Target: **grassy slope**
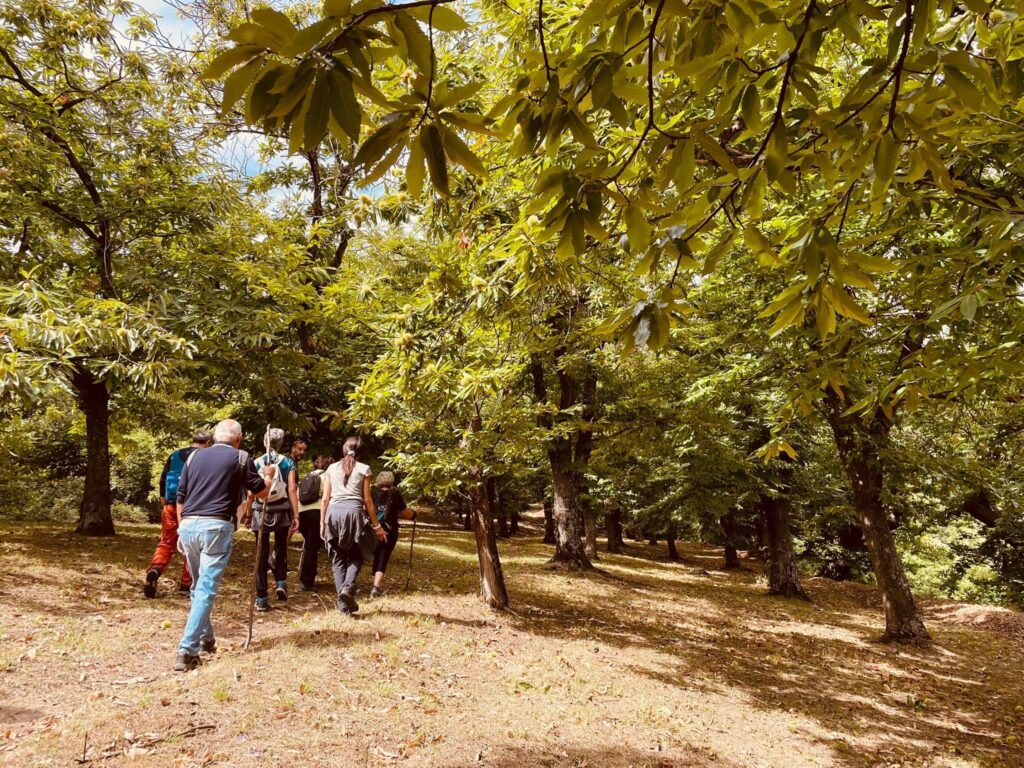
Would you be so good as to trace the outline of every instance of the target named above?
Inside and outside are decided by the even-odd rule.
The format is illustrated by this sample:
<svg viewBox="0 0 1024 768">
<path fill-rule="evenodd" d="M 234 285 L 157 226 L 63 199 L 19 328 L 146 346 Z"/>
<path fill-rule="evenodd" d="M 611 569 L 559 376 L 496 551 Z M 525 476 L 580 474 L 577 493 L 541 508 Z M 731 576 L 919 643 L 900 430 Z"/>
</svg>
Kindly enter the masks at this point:
<svg viewBox="0 0 1024 768">
<path fill-rule="evenodd" d="M 222 648 L 216 659 L 187 676 L 170 672 L 187 606 L 165 578 L 159 600 L 142 600 L 139 582 L 157 536 L 156 526 L 125 527 L 115 540 L 85 540 L 51 527 L 0 527 L 0 766 L 69 766 L 84 754 L 92 766 L 300 766 L 399 765 L 792 767 L 802 766 L 1024 766 L 1024 750 L 1011 742 L 1024 736 L 1024 649 L 1010 631 L 1019 614 L 998 616 L 1001 633 L 966 626 L 957 604 L 929 603 L 934 650 L 877 645 L 881 619 L 874 593 L 863 586 L 810 581 L 814 605 L 766 598 L 754 564 L 739 573 L 718 571 L 719 552 L 685 545 L 682 563 L 667 563 L 645 545 L 631 545 L 625 555 L 601 557 L 602 574 L 576 578 L 542 568 L 548 551 L 533 534 L 500 544 L 516 615 L 492 615 L 476 599 L 476 567 L 470 535 L 435 521 L 419 527 L 413 591 L 364 604 L 360 620 L 338 617 L 328 588 L 315 595 L 297 593 L 257 621 L 255 652 L 241 653 L 253 543 L 241 535 L 214 618 Z M 403 583 L 408 539 L 403 539 L 393 563 L 392 587 Z"/>
</svg>

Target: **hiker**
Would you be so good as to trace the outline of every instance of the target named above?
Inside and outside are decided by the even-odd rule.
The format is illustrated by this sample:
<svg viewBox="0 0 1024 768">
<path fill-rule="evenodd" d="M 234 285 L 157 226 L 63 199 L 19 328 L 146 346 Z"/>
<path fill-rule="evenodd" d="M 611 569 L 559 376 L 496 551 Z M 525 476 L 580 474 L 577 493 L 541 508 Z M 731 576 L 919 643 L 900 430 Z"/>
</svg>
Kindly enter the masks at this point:
<svg viewBox="0 0 1024 768">
<path fill-rule="evenodd" d="M 297 473 L 299 464 L 306 454 L 309 445 L 307 439 L 300 437 L 296 437 L 293 441 L 289 454 L 295 466 Z M 271 550 L 268 561 L 270 569 L 276 571 L 276 550 Z M 290 542 L 295 530 L 290 527 L 287 536 L 287 541 Z M 298 482 L 298 476 L 296 473 L 296 482 Z M 286 565 L 285 572 L 288 570 Z"/>
<path fill-rule="evenodd" d="M 326 468 L 332 463 L 330 457 L 325 455 L 317 455 L 313 462 L 314 469 L 301 480 L 298 489 L 298 497 L 300 505 L 299 518 L 299 530 L 303 538 L 303 544 L 299 572 L 300 585 L 303 591 L 314 591 L 318 565 L 319 551 L 323 544 L 320 532 L 320 510 Z"/>
<path fill-rule="evenodd" d="M 357 576 L 364 559 L 364 548 L 372 549 L 374 538 L 368 533 L 371 528 L 377 540 L 383 541 L 387 538 L 383 527 L 378 523 L 371 493 L 370 467 L 359 461 L 362 445 L 360 437 L 352 436 L 345 440 L 341 461 L 332 464 L 327 468 L 321 505 L 321 534 L 330 557 L 337 598 L 337 609 L 344 615 L 351 615 L 359 611 L 355 597 Z"/>
<path fill-rule="evenodd" d="M 242 439 L 242 428 L 236 420 L 226 419 L 216 425 L 212 446 L 189 456 L 182 471 L 176 493 L 179 549 L 185 555 L 191 573 L 196 575 L 191 590 L 191 603 L 174 670 L 187 671 L 198 665 L 200 650 L 210 653 L 217 651 L 211 617 L 214 601 L 230 558 L 237 521 L 237 510 L 247 491 L 265 499 L 274 476 L 273 467 L 266 467 L 262 477 L 249 455 L 239 449 Z"/>
<path fill-rule="evenodd" d="M 376 482 L 377 489 L 373 496 L 377 520 L 385 531 L 386 538 L 377 542 L 373 558 L 373 584 L 370 594 L 371 598 L 384 596 L 383 581 L 389 560 L 397 544 L 399 535 L 399 516 L 408 519 L 416 519 L 415 512 L 409 509 L 401 493 L 395 486 L 395 475 L 389 471 L 382 471 L 377 475 Z"/>
<path fill-rule="evenodd" d="M 257 544 L 260 555 L 256 571 L 256 600 L 255 609 L 260 612 L 269 611 L 267 571 L 272 569 L 276 583 L 275 590 L 278 601 L 287 601 L 287 545 L 289 534 L 298 529 L 297 466 L 291 457 L 280 453 L 285 436 L 284 429 L 274 428 L 269 430 L 269 453 L 261 456 L 255 463 L 258 470 L 270 469 L 272 473 L 271 487 L 264 500 L 259 500 L 256 494 L 249 492 L 242 524 L 249 524 L 256 535 L 263 540 Z M 274 539 L 274 559 L 271 567 L 269 550 L 271 532 Z"/>
<path fill-rule="evenodd" d="M 196 431 L 192 437 L 191 446 L 177 450 L 170 454 L 165 463 L 159 482 L 160 496 L 162 510 L 160 539 L 145 575 L 144 594 L 147 598 L 155 598 L 157 589 L 158 580 L 169 564 L 177 548 L 178 540 L 178 524 L 176 496 L 181 474 L 188 458 L 193 452 L 207 447 L 213 438 L 207 431 Z M 182 573 L 178 589 L 180 595 L 190 595 L 192 581 L 187 562 L 183 562 Z"/>
</svg>

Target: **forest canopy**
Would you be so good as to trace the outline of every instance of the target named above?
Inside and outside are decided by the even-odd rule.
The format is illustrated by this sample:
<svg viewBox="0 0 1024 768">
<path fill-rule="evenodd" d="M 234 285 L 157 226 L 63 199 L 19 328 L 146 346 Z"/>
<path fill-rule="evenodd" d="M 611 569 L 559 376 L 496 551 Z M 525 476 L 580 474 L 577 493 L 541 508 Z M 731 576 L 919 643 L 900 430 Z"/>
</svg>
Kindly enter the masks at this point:
<svg viewBox="0 0 1024 768">
<path fill-rule="evenodd" d="M 3 412 L 0 494 L 6 515 L 76 517 L 80 533 L 102 535 L 154 505 L 161 458 L 193 429 L 232 415 L 257 434 L 271 421 L 328 452 L 353 431 L 372 438 L 382 463 L 400 472 L 403 487 L 444 509 L 460 509 L 476 534 L 483 597 L 495 608 L 508 607 L 498 542 L 519 507 L 549 498 L 553 565 L 586 572 L 597 558 L 596 528 L 616 547 L 625 528 L 645 538 L 702 540 L 767 558 L 769 593 L 803 597 L 801 574 L 873 581 L 883 595 L 887 638 L 927 638 L 912 591 L 1014 605 L 1024 597 L 1022 336 L 1024 191 L 1024 20 L 1014 2 L 676 0 L 305 2 L 259 5 L 213 0 L 176 6 L 181 35 L 169 35 L 144 8 L 118 0 L 10 0 L 0 11 L 0 301 L 0 390 Z"/>
</svg>

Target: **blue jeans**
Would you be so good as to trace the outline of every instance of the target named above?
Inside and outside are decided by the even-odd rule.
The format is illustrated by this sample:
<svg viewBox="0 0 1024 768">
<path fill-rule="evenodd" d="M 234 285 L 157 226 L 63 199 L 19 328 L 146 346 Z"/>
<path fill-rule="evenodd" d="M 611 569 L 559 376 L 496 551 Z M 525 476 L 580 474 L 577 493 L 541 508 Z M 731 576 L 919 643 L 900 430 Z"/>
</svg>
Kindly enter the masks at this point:
<svg viewBox="0 0 1024 768">
<path fill-rule="evenodd" d="M 191 592 L 191 606 L 178 651 L 198 656 L 201 640 L 213 639 L 214 633 L 210 617 L 219 587 L 230 558 L 234 535 L 234 526 L 232 522 L 213 518 L 191 517 L 183 520 L 179 530 L 179 542 L 193 577 Z"/>
</svg>

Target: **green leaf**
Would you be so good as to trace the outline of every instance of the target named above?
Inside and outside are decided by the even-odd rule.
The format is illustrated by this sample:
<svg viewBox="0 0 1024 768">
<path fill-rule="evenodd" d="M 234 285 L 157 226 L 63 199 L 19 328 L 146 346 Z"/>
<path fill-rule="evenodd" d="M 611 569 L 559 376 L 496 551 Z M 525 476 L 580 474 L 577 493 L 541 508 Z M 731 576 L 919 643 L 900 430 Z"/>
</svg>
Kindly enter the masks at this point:
<svg viewBox="0 0 1024 768">
<path fill-rule="evenodd" d="M 261 52 L 261 47 L 250 45 L 240 45 L 216 55 L 199 78 L 206 80 L 215 80 L 237 65 L 248 61 Z"/>
<path fill-rule="evenodd" d="M 264 65 L 264 60 L 261 58 L 250 62 L 232 73 L 226 80 L 224 85 L 221 112 L 222 117 L 228 113 L 244 94 Z"/>
<path fill-rule="evenodd" d="M 446 32 L 459 32 L 469 28 L 467 22 L 457 13 L 447 6 L 436 4 L 433 8 L 432 22 L 434 29 Z M 415 8 L 410 8 L 405 12 L 425 24 L 431 17 L 430 11 L 432 6 L 420 6 Z"/>
<path fill-rule="evenodd" d="M 979 110 L 982 106 L 983 98 L 981 93 L 971 80 L 955 67 L 945 64 L 942 69 L 945 81 L 951 88 L 961 103 L 973 110 Z"/>
<path fill-rule="evenodd" d="M 361 130 L 362 120 L 362 111 L 354 93 L 352 79 L 348 72 L 340 69 L 340 65 L 336 65 L 330 74 L 329 82 L 330 86 L 330 95 L 329 104 L 332 117 L 353 142 L 358 142 Z"/>
<path fill-rule="evenodd" d="M 634 205 L 628 205 L 623 212 L 623 216 L 630 249 L 633 253 L 639 253 L 648 247 L 651 241 L 651 228 L 642 209 Z"/>
<path fill-rule="evenodd" d="M 455 131 L 441 128 L 445 152 L 452 161 L 460 165 L 472 174 L 479 177 L 486 176 L 486 170 L 480 160 L 461 139 Z"/>
<path fill-rule="evenodd" d="M 889 133 L 885 133 L 880 137 L 876 147 L 874 163 L 874 179 L 872 185 L 872 201 L 882 201 L 892 182 L 897 162 L 899 149 L 898 145 Z"/>
<path fill-rule="evenodd" d="M 307 54 L 319 47 L 325 40 L 341 28 L 341 22 L 335 18 L 327 18 L 316 22 L 293 33 L 285 46 L 281 49 L 280 54 L 284 57 L 288 58 Z"/>
<path fill-rule="evenodd" d="M 329 79 L 323 73 L 317 77 L 311 92 L 309 105 L 306 107 L 303 144 L 305 149 L 310 150 L 317 148 L 325 135 L 327 131 L 330 108 L 330 94 Z"/>
<path fill-rule="evenodd" d="M 747 129 L 752 132 L 761 132 L 763 124 L 760 101 L 756 85 L 751 82 L 744 91 L 741 98 L 741 113 Z"/>
<path fill-rule="evenodd" d="M 348 17 L 351 11 L 351 0 L 324 0 L 323 5 L 323 13 L 325 16 L 342 18 Z"/>
<path fill-rule="evenodd" d="M 871 325 L 873 322 L 870 316 L 841 288 L 829 284 L 824 287 L 823 292 L 829 304 L 840 314 L 855 320 L 865 325 Z"/>
<path fill-rule="evenodd" d="M 254 22 L 264 27 L 280 39 L 284 44 L 296 31 L 294 24 L 286 14 L 278 10 L 268 7 L 263 7 L 252 10 L 250 16 Z"/>
<path fill-rule="evenodd" d="M 412 196 L 418 198 L 422 193 L 426 170 L 425 165 L 425 155 L 422 140 L 422 133 L 418 133 L 416 137 L 410 142 L 410 149 L 406 167 L 406 184 L 408 193 Z"/>
<path fill-rule="evenodd" d="M 410 57 L 420 70 L 425 73 L 429 73 L 432 67 L 430 42 L 428 38 L 415 20 L 405 12 L 395 13 L 394 20 L 396 26 L 403 36 L 407 44 Z"/>
<path fill-rule="evenodd" d="M 428 122 L 421 131 L 424 152 L 432 184 L 436 190 L 446 197 L 450 195 L 448 174 L 442 137 L 437 125 Z"/>
<path fill-rule="evenodd" d="M 739 172 L 732 160 L 718 142 L 700 131 L 694 131 L 694 137 L 700 146 L 714 161 L 721 168 L 734 177 L 739 177 Z"/>
</svg>

